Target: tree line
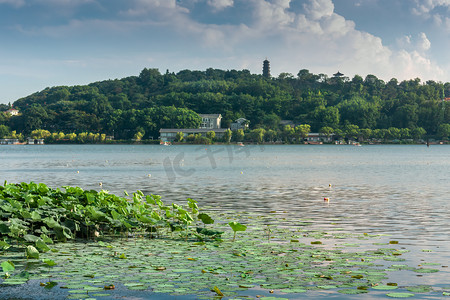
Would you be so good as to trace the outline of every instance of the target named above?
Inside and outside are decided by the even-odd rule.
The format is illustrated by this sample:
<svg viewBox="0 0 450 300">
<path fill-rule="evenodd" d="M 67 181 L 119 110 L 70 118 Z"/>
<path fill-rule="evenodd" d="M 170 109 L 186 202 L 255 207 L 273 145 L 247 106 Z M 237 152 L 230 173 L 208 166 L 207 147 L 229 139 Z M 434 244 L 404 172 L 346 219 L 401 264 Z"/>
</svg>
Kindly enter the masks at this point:
<svg viewBox="0 0 450 300">
<path fill-rule="evenodd" d="M 295 133 L 298 126 L 307 124 L 312 132 L 320 132 L 326 135 L 333 134 L 342 137 L 412 139 L 425 136 L 443 138 L 448 138 L 450 134 L 450 101 L 442 100 L 450 95 L 450 83 L 430 81 L 422 82 L 418 78 L 399 82 L 394 78 L 386 82 L 370 74 L 364 78 L 358 75 L 353 77 L 317 75 L 303 69 L 295 76 L 289 73 L 281 73 L 277 78 L 266 78 L 257 74 L 252 74 L 247 70 L 220 70 L 211 68 L 204 71 L 183 70 L 177 73 L 167 71 L 163 74 L 156 69 L 144 68 L 138 76 L 96 82 L 82 86 L 65 86 L 51 87 L 17 100 L 11 105 L 20 111 L 19 116 L 0 115 L 0 137 L 11 135 L 13 131 L 27 137 L 35 130 L 46 130 L 52 133 L 75 134 L 86 132 L 104 134 L 119 139 L 158 139 L 160 128 L 198 128 L 201 122 L 199 114 L 223 114 L 222 127 L 227 128 L 237 119 L 242 117 L 250 121 L 250 129 L 244 134 L 258 140 L 257 129 L 264 140 L 298 140 L 299 135 Z M 283 120 L 290 120 L 293 125 L 287 128 L 279 123 Z M 3 104 L 3 111 L 9 107 Z M 291 138 L 286 138 L 291 131 Z"/>
</svg>

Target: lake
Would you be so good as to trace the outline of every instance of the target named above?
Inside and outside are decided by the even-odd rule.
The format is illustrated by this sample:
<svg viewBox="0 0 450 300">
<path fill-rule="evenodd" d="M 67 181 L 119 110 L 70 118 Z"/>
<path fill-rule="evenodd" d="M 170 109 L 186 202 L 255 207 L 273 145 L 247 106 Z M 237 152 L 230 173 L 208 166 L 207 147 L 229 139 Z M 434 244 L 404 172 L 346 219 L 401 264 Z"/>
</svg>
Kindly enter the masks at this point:
<svg viewBox="0 0 450 300">
<path fill-rule="evenodd" d="M 335 222 L 346 231 L 358 233 L 385 234 L 411 250 L 408 263 L 419 265 L 424 259 L 424 250 L 432 252 L 427 261 L 446 265 L 450 260 L 450 183 L 450 146 L 434 145 L 428 148 L 423 145 L 370 145 L 361 147 L 342 145 L 277 145 L 215 146 L 195 145 L 183 146 L 135 145 L 14 145 L 0 147 L 0 182 L 42 182 L 52 187 L 69 185 L 96 190 L 104 189 L 121 196 L 125 190 L 130 193 L 140 189 L 145 194 L 159 194 L 165 202 L 183 202 L 189 197 L 197 200 L 200 205 L 225 210 L 249 211 L 264 214 L 277 212 L 285 218 L 287 223 L 295 225 L 296 219 L 311 219 L 315 227 L 325 229 Z M 440 272 L 426 277 L 398 278 L 396 282 L 450 286 L 448 267 L 444 266 Z"/>
</svg>

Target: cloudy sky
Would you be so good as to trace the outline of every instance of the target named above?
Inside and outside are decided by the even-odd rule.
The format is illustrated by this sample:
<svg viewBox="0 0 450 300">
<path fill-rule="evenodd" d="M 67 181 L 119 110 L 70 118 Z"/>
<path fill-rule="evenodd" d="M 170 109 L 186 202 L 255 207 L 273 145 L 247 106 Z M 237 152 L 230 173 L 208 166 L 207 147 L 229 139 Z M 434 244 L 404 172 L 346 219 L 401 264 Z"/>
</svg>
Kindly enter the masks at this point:
<svg viewBox="0 0 450 300">
<path fill-rule="evenodd" d="M 330 75 L 339 70 L 347 76 L 373 74 L 386 81 L 392 78 L 401 80 L 416 78 L 446 82 L 450 81 L 450 0 L 0 0 L 0 103 L 8 103 L 49 86 L 86 84 L 95 81 L 137 75 L 144 67 L 157 68 L 163 73 L 167 70 L 175 72 L 185 69 L 205 70 L 210 67 L 221 69 L 248 69 L 253 73 L 261 73 L 262 61 L 267 57 L 271 62 L 272 75 L 287 72 L 296 75 L 300 69 L 308 69 L 313 73 Z"/>
</svg>

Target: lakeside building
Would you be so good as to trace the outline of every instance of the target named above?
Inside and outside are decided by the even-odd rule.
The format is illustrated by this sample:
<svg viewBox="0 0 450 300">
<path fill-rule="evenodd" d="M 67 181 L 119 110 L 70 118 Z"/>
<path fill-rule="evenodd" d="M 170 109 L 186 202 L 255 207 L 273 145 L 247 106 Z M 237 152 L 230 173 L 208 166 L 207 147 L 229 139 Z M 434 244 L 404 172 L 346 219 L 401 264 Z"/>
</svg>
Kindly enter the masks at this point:
<svg viewBox="0 0 450 300">
<path fill-rule="evenodd" d="M 243 118 L 239 118 L 234 122 L 230 124 L 230 129 L 233 131 L 239 130 L 240 129 L 244 129 L 242 130 L 248 129 L 249 125 L 249 121 L 247 119 Z"/>
<path fill-rule="evenodd" d="M 27 144 L 30 145 L 43 145 L 44 143 L 44 139 L 38 139 L 28 138 L 27 140 Z"/>
<path fill-rule="evenodd" d="M 202 136 L 206 137 L 207 132 L 211 131 L 215 132 L 216 138 L 220 139 L 224 137 L 225 133 L 228 130 L 225 128 L 213 128 L 215 129 L 207 128 L 209 129 L 204 128 L 201 128 L 197 129 L 160 129 L 159 134 L 160 132 L 160 138 L 161 142 L 171 142 L 175 141 L 177 133 L 180 132 L 184 133 L 184 138 L 191 134 L 195 135 L 198 134 L 202 135 Z"/>
<path fill-rule="evenodd" d="M 221 121 L 222 117 L 221 114 L 199 114 L 199 115 L 202 119 L 202 121 L 200 127 L 202 129 L 214 129 L 221 128 Z"/>
<path fill-rule="evenodd" d="M 201 123 L 200 128 L 186 128 L 182 129 L 170 128 L 161 128 L 159 132 L 160 134 L 159 139 L 163 142 L 171 142 L 175 141 L 178 132 L 182 132 L 185 138 L 191 134 L 195 135 L 200 134 L 205 137 L 206 137 L 207 132 L 211 131 L 215 132 L 216 138 L 222 139 L 227 129 L 225 128 L 221 128 L 221 121 L 222 117 L 221 114 L 198 114 L 202 119 Z"/>
<path fill-rule="evenodd" d="M 0 139 L 0 145 L 11 145 L 20 144 L 19 140 L 17 139 L 10 139 L 6 138 L 4 139 Z"/>
<path fill-rule="evenodd" d="M 305 139 L 305 143 L 312 144 L 330 143 L 333 141 L 334 135 L 334 134 L 329 135 L 325 135 L 320 133 L 309 133 L 307 137 Z"/>
</svg>

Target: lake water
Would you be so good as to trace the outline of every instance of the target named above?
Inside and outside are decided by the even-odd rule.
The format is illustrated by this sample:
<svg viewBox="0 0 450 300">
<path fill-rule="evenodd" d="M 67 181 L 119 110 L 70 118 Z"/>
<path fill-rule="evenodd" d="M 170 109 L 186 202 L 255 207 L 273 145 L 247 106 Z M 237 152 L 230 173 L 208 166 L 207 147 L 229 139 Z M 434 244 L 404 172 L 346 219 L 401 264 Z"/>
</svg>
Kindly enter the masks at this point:
<svg viewBox="0 0 450 300">
<path fill-rule="evenodd" d="M 431 261 L 443 264 L 450 263 L 450 146 L 398 145 L 349 146 L 329 145 L 223 146 L 97 145 L 45 145 L 41 146 L 15 145 L 0 147 L 0 182 L 42 182 L 52 187 L 70 185 L 97 190 L 104 189 L 119 195 L 140 190 L 147 194 L 160 194 L 167 203 L 184 201 L 188 197 L 196 199 L 201 206 L 210 206 L 226 210 L 255 211 L 263 214 L 276 211 L 294 225 L 296 219 L 312 219 L 316 227 L 325 228 L 335 221 L 345 230 L 357 233 L 384 233 L 412 250 L 410 258 L 414 263 L 421 264 L 423 249 L 432 251 Z M 450 285 L 448 269 L 444 269 L 436 275 L 413 279 L 416 283 L 439 285 Z M 330 202 L 324 202 L 323 198 L 329 198 Z"/>
</svg>

